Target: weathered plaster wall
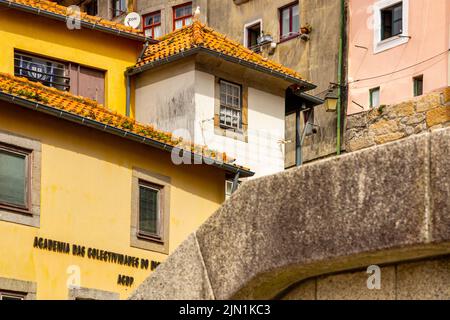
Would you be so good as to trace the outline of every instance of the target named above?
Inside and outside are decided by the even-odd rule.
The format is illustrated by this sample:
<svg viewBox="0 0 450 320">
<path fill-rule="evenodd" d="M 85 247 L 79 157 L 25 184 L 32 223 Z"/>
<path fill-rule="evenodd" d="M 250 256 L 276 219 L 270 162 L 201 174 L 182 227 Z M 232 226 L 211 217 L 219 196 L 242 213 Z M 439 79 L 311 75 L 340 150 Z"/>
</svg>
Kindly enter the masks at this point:
<svg viewBox="0 0 450 320">
<path fill-rule="evenodd" d="M 450 300 L 450 256 L 445 256 L 436 258 L 404 263 L 390 265 L 380 266 L 380 288 L 369 289 L 367 283 L 373 272 L 367 273 L 367 269 L 322 276 L 306 280 L 294 286 L 278 297 L 281 299 L 288 300 L 342 300 L 346 299 L 357 300 L 405 300 L 414 299 L 418 300 L 431 299 Z M 374 282 L 369 281 L 370 285 Z"/>
<path fill-rule="evenodd" d="M 192 141 L 195 133 L 195 61 L 190 59 L 173 64 L 167 67 L 147 71 L 140 74 L 136 77 L 136 95 L 135 110 L 136 120 L 140 122 L 154 125 L 158 129 L 170 132 L 176 131 L 176 134 Z"/>
<path fill-rule="evenodd" d="M 135 112 L 137 121 L 154 125 L 161 130 L 168 131 L 201 145 L 207 145 L 211 148 L 225 152 L 230 156 L 237 159 L 236 163 L 251 168 L 259 176 L 278 172 L 284 170 L 284 148 L 280 142 L 284 137 L 284 97 L 263 91 L 252 87 L 248 87 L 248 124 L 247 139 L 240 140 L 228 135 L 224 136 L 216 133 L 214 129 L 215 101 L 215 75 L 195 69 L 195 59 L 187 59 L 159 69 L 147 71 L 137 76 L 136 83 L 136 105 Z M 243 78 L 241 84 L 247 84 Z"/>
<path fill-rule="evenodd" d="M 371 146 L 401 139 L 408 136 L 426 131 L 450 126 L 450 86 L 449 88 L 410 100 L 403 103 L 387 106 L 382 106 L 372 110 L 351 115 L 347 117 L 347 128 L 345 136 L 346 151 L 351 152 Z"/>
<path fill-rule="evenodd" d="M 300 26 L 309 23 L 313 28 L 309 41 L 304 41 L 299 38 L 295 38 L 278 44 L 274 54 L 262 53 L 267 57 L 285 65 L 299 72 L 307 79 L 318 86 L 317 88 L 309 93 L 315 94 L 322 93 L 322 97 L 330 82 L 337 83 L 337 71 L 339 40 L 340 16 L 340 1 L 318 0 L 302 0 L 300 4 Z M 233 1 L 209 0 L 208 7 L 208 22 L 210 26 L 244 44 L 244 26 L 249 23 L 261 19 L 263 31 L 272 35 L 275 41 L 279 42 L 280 27 L 279 22 L 279 8 L 293 2 L 289 0 L 251 0 L 240 5 L 236 5 Z M 336 147 L 336 113 L 326 113 L 324 106 L 318 106 L 315 112 L 315 121 L 319 126 L 317 134 L 306 138 L 303 153 L 304 160 L 308 161 L 335 153 Z M 285 167 L 292 167 L 295 163 L 295 115 L 286 118 L 286 140 L 291 142 L 286 143 L 286 154 Z"/>
<path fill-rule="evenodd" d="M 255 176 L 260 176 L 275 173 L 284 170 L 284 151 L 283 147 L 280 143 L 284 136 L 284 98 L 250 87 L 248 91 L 248 137 L 246 142 L 232 137 L 224 136 L 215 133 L 214 126 L 214 122 L 215 76 L 201 71 L 196 71 L 196 98 L 195 141 L 200 144 L 204 144 L 215 149 L 223 151 L 232 157 L 237 159 L 238 164 L 246 166 L 250 168 L 255 172 Z"/>
</svg>

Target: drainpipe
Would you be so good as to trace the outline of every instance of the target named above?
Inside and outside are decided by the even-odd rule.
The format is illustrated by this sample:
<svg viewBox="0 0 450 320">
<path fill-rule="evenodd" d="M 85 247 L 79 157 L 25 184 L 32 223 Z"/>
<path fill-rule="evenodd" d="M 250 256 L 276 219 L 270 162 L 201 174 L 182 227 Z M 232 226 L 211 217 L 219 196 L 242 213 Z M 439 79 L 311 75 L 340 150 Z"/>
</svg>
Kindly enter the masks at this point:
<svg viewBox="0 0 450 320">
<path fill-rule="evenodd" d="M 341 155 L 341 121 L 342 99 L 342 90 L 343 56 L 344 45 L 345 27 L 345 0 L 341 0 L 341 11 L 340 20 L 341 28 L 340 32 L 339 49 L 338 73 L 338 92 L 337 115 L 337 134 L 336 151 L 337 155 Z"/>
<path fill-rule="evenodd" d="M 129 75 L 128 74 L 124 75 L 126 76 L 126 116 L 129 117 L 130 117 L 131 102 L 131 79 Z"/>
</svg>

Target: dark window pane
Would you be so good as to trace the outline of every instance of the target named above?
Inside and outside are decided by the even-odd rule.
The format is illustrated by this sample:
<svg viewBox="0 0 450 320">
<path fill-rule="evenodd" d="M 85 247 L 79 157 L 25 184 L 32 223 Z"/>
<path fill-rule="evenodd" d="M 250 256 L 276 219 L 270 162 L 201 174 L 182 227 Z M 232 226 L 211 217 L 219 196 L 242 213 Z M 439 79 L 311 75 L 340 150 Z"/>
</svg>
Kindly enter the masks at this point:
<svg viewBox="0 0 450 320">
<path fill-rule="evenodd" d="M 26 198 L 27 190 L 26 186 L 27 182 L 26 167 L 26 157 L 27 156 L 8 152 L 0 149 L 0 202 L 6 203 L 14 205 L 25 206 L 26 204 Z"/>
<path fill-rule="evenodd" d="M 381 32 L 382 40 L 384 40 L 400 34 L 403 32 L 403 5 L 404 4 L 400 3 L 396 5 L 382 10 L 381 11 Z"/>
<path fill-rule="evenodd" d="M 143 185 L 139 186 L 139 230 L 145 233 L 157 235 L 158 233 L 159 204 L 158 203 L 159 190 L 154 189 Z"/>
<path fill-rule="evenodd" d="M 414 78 L 414 96 L 419 96 L 423 95 L 423 76 L 418 77 Z"/>
</svg>

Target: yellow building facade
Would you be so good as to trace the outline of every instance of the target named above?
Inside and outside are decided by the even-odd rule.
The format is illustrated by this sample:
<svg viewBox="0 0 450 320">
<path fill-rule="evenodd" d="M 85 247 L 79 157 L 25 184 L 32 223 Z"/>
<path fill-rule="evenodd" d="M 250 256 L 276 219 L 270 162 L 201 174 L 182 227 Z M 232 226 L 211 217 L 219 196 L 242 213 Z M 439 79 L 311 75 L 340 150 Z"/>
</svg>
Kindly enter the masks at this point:
<svg viewBox="0 0 450 320">
<path fill-rule="evenodd" d="M 68 30 L 63 21 L 33 14 L 31 0 L 27 9 L 1 6 L 0 15 L 0 292 L 0 299 L 16 298 L 33 299 L 124 299 L 193 231 L 218 209 L 225 198 L 225 178 L 230 174 L 252 175 L 250 171 L 235 166 L 225 160 L 214 164 L 176 164 L 173 160 L 173 149 L 179 141 L 172 141 L 171 136 L 148 126 L 141 125 L 124 116 L 126 105 L 126 92 L 125 69 L 136 62 L 143 42 L 140 36 L 117 25 L 107 25 L 98 30 Z M 104 71 L 105 96 L 104 107 L 95 101 L 71 94 L 18 77 L 17 52 L 75 64 Z M 147 206 L 156 208 L 155 221 L 140 219 Z M 18 189 L 10 183 L 19 181 L 21 200 L 17 203 L 9 196 Z M 140 233 L 148 222 L 154 224 L 157 236 Z M 27 72 L 48 73 L 33 67 L 34 59 L 27 62 Z M 187 153 L 191 159 L 203 148 L 197 146 Z M 57 13 L 58 7 L 42 9 Z M 145 192 L 156 196 L 147 198 L 141 195 Z M 219 154 L 208 152 L 214 160 Z M 126 35 L 112 35 L 118 30 Z M 21 174 L 13 176 L 14 169 Z"/>
</svg>

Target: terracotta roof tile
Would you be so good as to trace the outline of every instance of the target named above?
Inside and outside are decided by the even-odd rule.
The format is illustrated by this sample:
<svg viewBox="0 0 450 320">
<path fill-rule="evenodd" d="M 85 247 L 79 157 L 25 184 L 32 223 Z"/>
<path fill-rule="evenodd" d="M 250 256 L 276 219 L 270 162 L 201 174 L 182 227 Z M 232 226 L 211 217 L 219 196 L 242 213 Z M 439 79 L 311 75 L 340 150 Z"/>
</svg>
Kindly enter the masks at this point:
<svg viewBox="0 0 450 320">
<path fill-rule="evenodd" d="M 109 126 L 128 131 L 143 137 L 169 145 L 178 147 L 198 155 L 203 155 L 207 157 L 224 163 L 231 164 L 234 160 L 227 157 L 226 153 L 221 153 L 210 149 L 206 146 L 196 145 L 177 137 L 175 137 L 170 133 L 158 130 L 150 125 L 145 125 L 137 122 L 133 119 L 119 114 L 110 110 L 93 100 L 83 97 L 73 95 L 69 93 L 45 86 L 37 82 L 3 73 L 0 73 L 0 93 L 4 93 L 12 96 L 16 96 L 30 101 L 39 103 L 58 110 L 63 110 L 67 112 L 88 118 Z M 250 170 L 241 166 L 232 164 L 238 169 Z"/>
<path fill-rule="evenodd" d="M 69 8 L 65 6 L 59 5 L 55 2 L 50 1 L 46 0 L 0 0 L 0 4 L 7 5 L 15 4 L 18 5 L 22 5 L 27 7 L 41 10 L 41 11 L 58 15 L 62 17 L 68 17 L 71 13 Z M 89 15 L 81 11 L 80 16 L 81 21 L 90 23 L 108 28 L 114 30 L 122 32 L 126 34 L 130 34 L 145 37 L 141 30 L 137 30 L 133 28 L 123 25 L 125 24 L 110 21 L 99 17 Z"/>
<path fill-rule="evenodd" d="M 182 28 L 157 39 L 159 42 L 155 44 L 150 44 L 145 51 L 141 61 L 138 62 L 135 67 L 140 67 L 149 63 L 158 61 L 188 50 L 200 47 L 207 49 L 249 62 L 257 66 L 266 68 L 297 79 L 305 81 L 300 74 L 293 70 L 266 58 L 245 47 L 239 43 L 230 39 L 211 28 L 203 24 L 197 20 L 194 20 L 193 24 Z"/>
</svg>

